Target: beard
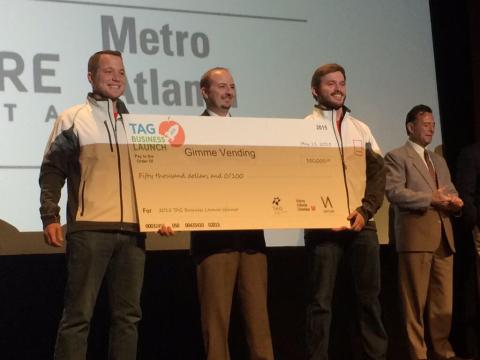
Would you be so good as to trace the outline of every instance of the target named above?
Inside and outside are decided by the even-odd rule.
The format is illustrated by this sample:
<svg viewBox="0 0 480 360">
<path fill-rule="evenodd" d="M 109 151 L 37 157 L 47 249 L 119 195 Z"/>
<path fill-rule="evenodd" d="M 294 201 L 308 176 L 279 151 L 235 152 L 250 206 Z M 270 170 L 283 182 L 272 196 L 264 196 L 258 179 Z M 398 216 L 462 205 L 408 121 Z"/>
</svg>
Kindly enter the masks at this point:
<svg viewBox="0 0 480 360">
<path fill-rule="evenodd" d="M 324 96 L 320 95 L 318 97 L 318 106 L 323 109 L 326 110 L 337 110 L 343 106 L 345 102 L 346 98 L 346 96 L 344 96 L 342 101 L 341 102 L 337 102 L 330 100 L 331 99 Z M 330 94 L 330 98 L 337 94 L 345 95 L 342 93 L 337 93 L 339 92 Z"/>
</svg>

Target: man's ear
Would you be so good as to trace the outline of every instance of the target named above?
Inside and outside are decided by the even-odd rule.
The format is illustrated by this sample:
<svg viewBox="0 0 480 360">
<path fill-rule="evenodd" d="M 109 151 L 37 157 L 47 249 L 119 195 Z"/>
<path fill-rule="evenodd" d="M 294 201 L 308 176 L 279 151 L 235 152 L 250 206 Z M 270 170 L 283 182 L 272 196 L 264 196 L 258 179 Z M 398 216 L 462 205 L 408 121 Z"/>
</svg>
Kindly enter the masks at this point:
<svg viewBox="0 0 480 360">
<path fill-rule="evenodd" d="M 89 83 L 93 85 L 93 76 L 92 72 L 88 72 L 87 74 L 87 78 L 89 82 Z"/>
<path fill-rule="evenodd" d="M 208 99 L 208 94 L 205 87 L 203 87 L 199 90 L 201 90 L 202 98 L 203 96 L 204 100 Z"/>
<path fill-rule="evenodd" d="M 408 122 L 406 125 L 408 135 L 412 134 L 413 132 L 414 127 L 414 123 L 412 122 Z"/>
<path fill-rule="evenodd" d="M 318 96 L 318 92 L 316 88 L 315 87 L 311 87 L 311 92 L 313 96 L 317 98 Z"/>
</svg>

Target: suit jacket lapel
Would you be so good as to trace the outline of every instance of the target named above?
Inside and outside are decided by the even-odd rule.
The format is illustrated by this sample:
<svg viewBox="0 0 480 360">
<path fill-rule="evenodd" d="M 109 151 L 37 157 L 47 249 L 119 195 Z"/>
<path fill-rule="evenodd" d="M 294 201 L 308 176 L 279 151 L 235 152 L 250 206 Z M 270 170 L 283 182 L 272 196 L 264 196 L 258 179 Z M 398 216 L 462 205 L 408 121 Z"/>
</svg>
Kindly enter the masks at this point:
<svg viewBox="0 0 480 360">
<path fill-rule="evenodd" d="M 435 169 L 438 183 L 438 187 L 441 187 L 444 182 L 440 180 L 444 179 L 442 177 L 443 173 L 442 171 L 443 168 L 441 163 L 440 165 L 437 160 L 436 162 L 437 156 L 437 155 L 430 151 L 428 151 L 429 155 Z"/>
<path fill-rule="evenodd" d="M 413 167 L 415 168 L 433 190 L 437 189 L 435 182 L 432 178 L 426 166 L 423 161 L 418 154 L 409 143 L 406 143 L 405 147 L 406 147 L 407 154 L 410 158 L 412 162 Z M 432 159 L 432 157 L 429 158 Z"/>
</svg>

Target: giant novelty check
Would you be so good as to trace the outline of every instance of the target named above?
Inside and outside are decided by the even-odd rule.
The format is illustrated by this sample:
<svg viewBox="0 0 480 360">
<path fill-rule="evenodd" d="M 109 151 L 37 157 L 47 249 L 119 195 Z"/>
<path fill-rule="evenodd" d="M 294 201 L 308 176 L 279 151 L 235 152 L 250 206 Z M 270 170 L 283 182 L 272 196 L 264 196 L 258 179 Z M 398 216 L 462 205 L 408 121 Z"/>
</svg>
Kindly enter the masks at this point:
<svg viewBox="0 0 480 360">
<path fill-rule="evenodd" d="M 131 115 L 125 116 L 140 225 L 142 231 L 155 231 L 164 225 L 170 226 L 175 230 L 210 230 L 288 228 L 326 228 L 347 226 L 348 211 L 346 185 L 343 176 L 341 156 L 334 133 L 315 121 L 294 119 L 215 117 L 162 115 Z M 364 158 L 357 156 L 360 164 L 365 163 Z"/>
</svg>

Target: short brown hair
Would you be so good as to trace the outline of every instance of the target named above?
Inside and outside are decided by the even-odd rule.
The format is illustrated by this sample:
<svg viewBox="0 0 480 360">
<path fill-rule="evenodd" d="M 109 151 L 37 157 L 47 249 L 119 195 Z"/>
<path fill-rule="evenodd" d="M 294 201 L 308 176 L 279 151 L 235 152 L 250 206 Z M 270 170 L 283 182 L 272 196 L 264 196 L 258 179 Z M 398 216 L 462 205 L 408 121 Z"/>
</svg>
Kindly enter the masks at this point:
<svg viewBox="0 0 480 360">
<path fill-rule="evenodd" d="M 110 55 L 117 56 L 121 58 L 122 58 L 122 54 L 120 51 L 110 50 L 103 50 L 95 53 L 89 58 L 88 65 L 88 72 L 94 74 L 97 70 L 101 55 Z"/>
<path fill-rule="evenodd" d="M 410 134 L 408 130 L 407 124 L 416 120 L 417 116 L 421 115 L 425 113 L 432 113 L 432 109 L 428 106 L 426 105 L 420 104 L 415 106 L 407 113 L 405 125 L 407 133 L 407 135 L 411 135 Z"/>
<path fill-rule="evenodd" d="M 225 71 L 230 72 L 228 68 L 222 67 L 215 67 L 206 71 L 202 76 L 200 82 L 200 88 L 204 88 L 208 89 L 210 85 L 210 77 L 213 72 L 218 71 Z"/>
<path fill-rule="evenodd" d="M 311 80 L 311 88 L 315 88 L 316 89 L 319 87 L 321 80 L 322 77 L 328 74 L 335 72 L 341 72 L 345 79 L 346 79 L 345 69 L 340 65 L 335 63 L 328 63 L 330 64 L 325 64 L 317 68 L 314 73 Z M 318 100 L 317 96 L 313 95 L 316 101 L 317 100 Z"/>
</svg>

